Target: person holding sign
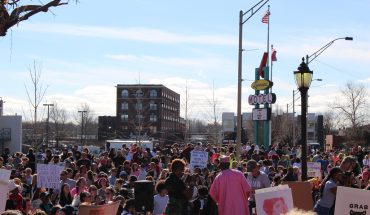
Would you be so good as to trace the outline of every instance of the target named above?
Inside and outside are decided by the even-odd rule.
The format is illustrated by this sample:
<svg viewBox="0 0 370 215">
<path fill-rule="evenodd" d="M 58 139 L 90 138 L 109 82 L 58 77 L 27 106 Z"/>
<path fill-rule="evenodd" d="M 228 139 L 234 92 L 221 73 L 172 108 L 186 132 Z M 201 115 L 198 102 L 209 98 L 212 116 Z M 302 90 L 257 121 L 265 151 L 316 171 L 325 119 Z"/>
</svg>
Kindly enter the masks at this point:
<svg viewBox="0 0 370 215">
<path fill-rule="evenodd" d="M 230 165 L 230 157 L 226 156 L 222 156 L 220 159 L 220 166 L 222 171 L 217 175 L 211 186 L 210 191 L 210 195 L 215 202 L 217 203 L 218 207 L 218 211 L 219 215 L 225 215 L 229 214 L 238 215 L 249 215 L 248 204 L 248 199 L 251 193 L 251 188 L 243 174 L 239 170 L 229 169 Z"/>
</svg>

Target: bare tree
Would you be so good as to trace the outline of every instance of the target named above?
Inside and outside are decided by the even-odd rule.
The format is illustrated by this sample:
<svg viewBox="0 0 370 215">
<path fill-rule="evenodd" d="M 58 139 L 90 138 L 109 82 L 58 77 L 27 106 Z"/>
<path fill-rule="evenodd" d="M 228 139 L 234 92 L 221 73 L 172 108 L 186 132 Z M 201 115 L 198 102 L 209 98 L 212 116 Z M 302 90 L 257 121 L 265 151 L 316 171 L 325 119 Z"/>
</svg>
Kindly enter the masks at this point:
<svg viewBox="0 0 370 215">
<path fill-rule="evenodd" d="M 81 104 L 76 113 L 78 113 L 79 114 L 75 115 L 75 119 L 78 124 L 80 124 L 81 134 L 81 140 L 83 141 L 89 137 L 96 135 L 97 135 L 98 126 L 97 123 L 97 118 L 93 115 L 95 115 L 93 111 L 90 106 L 86 103 L 82 104 Z"/>
<path fill-rule="evenodd" d="M 341 91 L 341 95 L 340 98 L 336 98 L 334 104 L 333 102 L 332 107 L 338 110 L 339 114 L 343 119 L 345 123 L 351 127 L 351 135 L 350 133 L 351 138 L 356 139 L 360 138 L 361 131 L 361 127 L 365 121 L 367 116 L 366 112 L 368 104 L 367 105 L 368 92 L 363 84 L 356 84 L 352 82 L 348 82 Z"/>
<path fill-rule="evenodd" d="M 33 131 L 32 138 L 37 149 L 38 142 L 37 140 L 38 138 L 38 128 L 37 124 L 38 116 L 38 110 L 39 106 L 44 98 L 46 92 L 49 86 L 45 86 L 42 80 L 42 72 L 41 67 L 36 63 L 38 62 L 34 61 L 33 65 L 34 66 L 29 69 L 29 73 L 31 80 L 31 86 L 29 89 L 25 84 L 25 87 L 29 104 L 31 109 L 31 116 L 33 127 Z"/>
<path fill-rule="evenodd" d="M 56 142 L 56 147 L 58 147 L 59 143 L 59 142 L 65 134 L 65 126 L 67 122 L 68 117 L 67 116 L 67 112 L 64 108 L 60 107 L 56 101 L 52 103 L 55 105 L 51 108 L 50 114 L 50 118 L 53 124 L 52 130 L 54 134 L 55 135 L 53 135 Z"/>
<path fill-rule="evenodd" d="M 26 20 L 30 17 L 40 12 L 46 12 L 52 7 L 57 7 L 63 5 L 68 4 L 69 0 L 52 0 L 45 4 L 41 3 L 41 0 L 39 5 L 35 4 L 29 4 L 27 5 L 21 4 L 25 2 L 24 0 L 0 0 L 0 36 L 6 36 L 7 31 L 13 26 L 18 24 L 22 21 Z"/>
<path fill-rule="evenodd" d="M 328 111 L 323 114 L 323 118 L 324 134 L 335 134 L 337 129 L 339 128 L 340 121 L 340 117 L 337 116 L 337 114 L 331 111 Z"/>
<path fill-rule="evenodd" d="M 215 94 L 215 89 L 214 84 L 213 82 L 212 98 L 208 99 L 208 103 L 211 107 L 211 109 L 208 109 L 209 111 L 205 113 L 207 118 L 211 120 L 208 120 L 208 128 L 210 136 L 211 141 L 215 146 L 222 143 L 221 137 L 222 127 L 220 121 L 220 117 L 222 113 L 222 112 L 219 107 L 219 103 L 221 103 L 216 99 Z"/>
</svg>

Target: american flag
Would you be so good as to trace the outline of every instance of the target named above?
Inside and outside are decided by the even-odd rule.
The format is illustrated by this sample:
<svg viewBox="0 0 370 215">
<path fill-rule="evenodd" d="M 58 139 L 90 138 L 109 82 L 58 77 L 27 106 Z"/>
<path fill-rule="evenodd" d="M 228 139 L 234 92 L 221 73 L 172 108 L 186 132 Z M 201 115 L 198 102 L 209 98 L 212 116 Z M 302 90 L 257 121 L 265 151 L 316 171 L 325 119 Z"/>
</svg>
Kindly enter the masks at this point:
<svg viewBox="0 0 370 215">
<path fill-rule="evenodd" d="M 262 18 L 262 23 L 267 23 L 265 24 L 269 23 L 269 18 L 270 12 L 268 11 L 267 10 Z"/>
</svg>

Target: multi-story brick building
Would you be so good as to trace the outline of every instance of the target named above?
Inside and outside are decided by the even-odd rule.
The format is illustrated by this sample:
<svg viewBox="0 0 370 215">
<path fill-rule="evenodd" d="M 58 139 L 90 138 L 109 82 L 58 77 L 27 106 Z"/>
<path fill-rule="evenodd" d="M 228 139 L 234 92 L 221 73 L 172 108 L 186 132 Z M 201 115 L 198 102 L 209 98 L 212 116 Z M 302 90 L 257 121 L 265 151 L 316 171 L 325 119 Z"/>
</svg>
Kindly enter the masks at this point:
<svg viewBox="0 0 370 215">
<path fill-rule="evenodd" d="M 157 85 L 137 84 L 135 85 L 117 85 L 117 108 L 116 114 L 117 118 L 117 132 L 118 136 L 141 137 L 147 137 L 166 138 L 177 133 L 181 130 L 180 123 L 180 95 L 173 91 L 162 85 Z"/>
</svg>

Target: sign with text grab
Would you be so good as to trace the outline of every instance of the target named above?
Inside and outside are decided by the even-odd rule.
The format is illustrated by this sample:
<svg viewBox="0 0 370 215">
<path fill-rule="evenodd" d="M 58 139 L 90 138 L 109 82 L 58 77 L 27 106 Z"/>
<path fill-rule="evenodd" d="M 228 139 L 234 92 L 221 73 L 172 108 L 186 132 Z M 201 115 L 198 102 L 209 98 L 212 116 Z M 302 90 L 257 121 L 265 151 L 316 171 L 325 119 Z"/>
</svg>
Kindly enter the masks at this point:
<svg viewBox="0 0 370 215">
<path fill-rule="evenodd" d="M 271 108 L 254 108 L 252 112 L 252 120 L 257 121 L 270 120 L 271 118 Z"/>
<path fill-rule="evenodd" d="M 249 95 L 248 99 L 248 103 L 251 105 L 262 104 L 274 104 L 276 101 L 276 94 L 272 93 L 267 93 L 269 94 L 250 95 Z"/>
</svg>

